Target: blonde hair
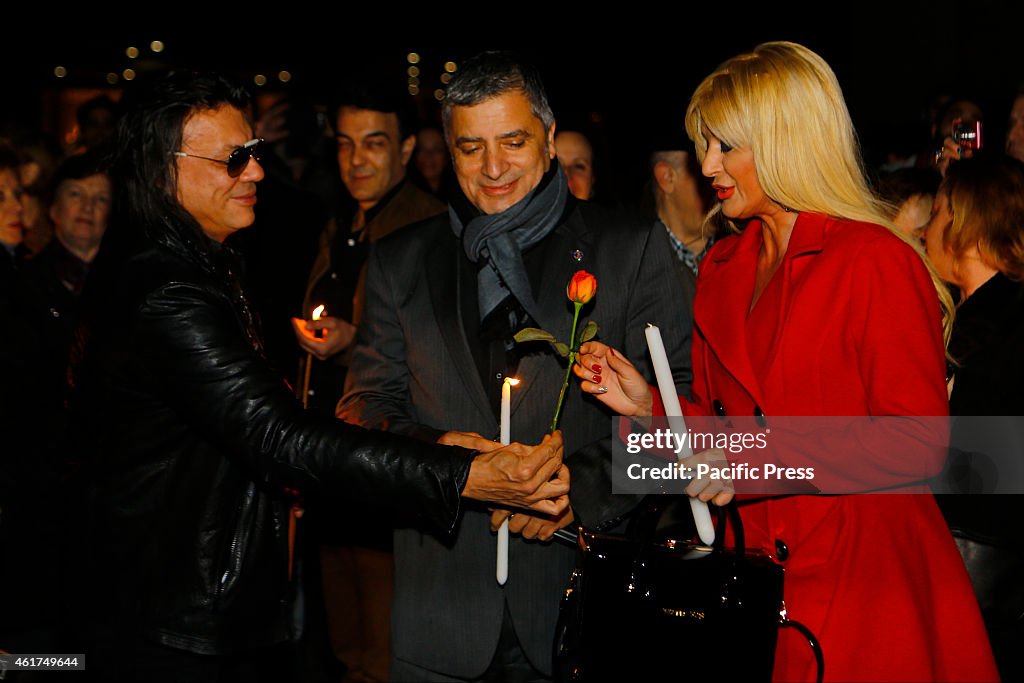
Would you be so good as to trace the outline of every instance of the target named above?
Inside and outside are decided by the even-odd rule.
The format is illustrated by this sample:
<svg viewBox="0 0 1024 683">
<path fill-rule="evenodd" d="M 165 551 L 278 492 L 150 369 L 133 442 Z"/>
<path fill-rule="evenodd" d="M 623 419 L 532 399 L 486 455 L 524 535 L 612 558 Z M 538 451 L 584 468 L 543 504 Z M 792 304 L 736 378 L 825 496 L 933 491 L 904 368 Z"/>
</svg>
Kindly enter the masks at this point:
<svg viewBox="0 0 1024 683">
<path fill-rule="evenodd" d="M 951 163 L 939 190 L 949 201 L 952 220 L 943 230 L 943 242 L 959 260 L 971 246 L 977 246 L 983 262 L 1015 281 L 1024 281 L 1024 164 L 1009 156 L 967 158 Z"/>
<path fill-rule="evenodd" d="M 882 225 L 914 249 L 928 270 L 942 308 L 944 335 L 948 342 L 954 310 L 951 294 L 926 257 L 918 241 L 900 232 L 890 220 L 890 207 L 875 195 L 867 180 L 856 134 L 838 80 L 830 67 L 818 54 L 799 44 L 783 41 L 763 43 L 750 52 L 728 59 L 700 83 L 691 100 L 685 116 L 686 129 L 702 162 L 709 146 L 705 131 L 732 147 L 751 149 L 760 183 L 767 196 L 787 208 Z"/>
</svg>

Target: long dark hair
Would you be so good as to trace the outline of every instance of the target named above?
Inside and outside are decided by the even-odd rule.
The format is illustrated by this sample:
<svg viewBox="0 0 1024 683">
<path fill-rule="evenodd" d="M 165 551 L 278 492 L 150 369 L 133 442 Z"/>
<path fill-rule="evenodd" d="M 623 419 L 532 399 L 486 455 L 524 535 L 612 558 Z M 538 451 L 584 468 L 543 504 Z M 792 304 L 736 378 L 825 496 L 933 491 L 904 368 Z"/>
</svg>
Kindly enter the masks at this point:
<svg viewBox="0 0 1024 683">
<path fill-rule="evenodd" d="M 250 115 L 250 95 L 241 85 L 218 74 L 179 71 L 172 72 L 141 88 L 127 93 L 122 101 L 123 111 L 118 122 L 111 173 L 119 209 L 114 222 L 123 239 L 134 243 L 141 236 L 175 250 L 186 249 L 206 264 L 214 246 L 195 219 L 179 204 L 177 197 L 177 177 L 174 153 L 181 150 L 184 125 L 193 114 L 227 105 Z"/>
<path fill-rule="evenodd" d="M 243 87 L 213 73 L 172 72 L 150 83 L 135 83 L 137 89 L 126 92 L 120 103 L 122 109 L 109 162 L 109 171 L 114 191 L 114 211 L 82 294 L 80 319 L 71 350 L 71 372 L 72 390 L 94 381 L 97 367 L 89 361 L 92 346 L 102 346 L 116 324 L 120 309 L 115 303 L 123 295 L 121 275 L 125 263 L 136 253 L 158 244 L 184 256 L 211 273 L 217 270 L 219 246 L 204 233 L 200 225 L 178 202 L 175 154 L 181 147 L 184 126 L 192 114 L 226 105 L 236 108 L 248 115 L 250 99 Z"/>
</svg>

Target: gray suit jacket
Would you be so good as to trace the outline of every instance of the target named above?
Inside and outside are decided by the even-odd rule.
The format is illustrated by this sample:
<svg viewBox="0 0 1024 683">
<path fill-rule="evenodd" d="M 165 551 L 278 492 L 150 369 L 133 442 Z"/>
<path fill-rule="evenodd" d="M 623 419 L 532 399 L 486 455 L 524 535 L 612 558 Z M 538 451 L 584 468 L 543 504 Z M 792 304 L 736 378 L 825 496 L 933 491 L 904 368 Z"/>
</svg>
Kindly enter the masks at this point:
<svg viewBox="0 0 1024 683">
<path fill-rule="evenodd" d="M 459 303 L 460 268 L 466 267 L 446 214 L 401 231 L 373 244 L 367 267 L 365 313 L 359 331 L 339 415 L 346 420 L 434 440 L 447 430 L 474 431 L 496 440 L 499 428 L 464 332 Z M 393 657 L 453 676 L 478 677 L 489 665 L 499 637 L 504 601 L 508 603 L 517 634 L 533 666 L 550 675 L 554 627 L 576 550 L 561 543 L 537 543 L 514 538 L 510 544 L 509 579 L 503 588 L 495 582 L 495 538 L 486 508 L 466 511 L 452 538 L 437 538 L 408 528 L 395 532 L 396 583 L 393 610 Z M 572 273 L 583 268 L 597 277 L 598 293 L 581 315 L 600 324 L 599 339 L 624 352 L 654 382 L 643 330 L 648 322 L 660 326 L 680 393 L 687 393 L 691 379 L 689 351 L 692 316 L 664 230 L 646 222 L 612 215 L 598 207 L 574 202 L 560 225 L 540 243 L 544 253 L 542 284 L 535 294 L 540 326 L 567 342 L 572 322 L 572 305 L 564 294 Z M 589 527 L 630 510 L 637 499 L 612 496 L 609 481 L 612 414 L 591 396 L 583 396 L 573 375 L 560 423 L 572 477 L 571 500 L 576 517 Z M 537 444 L 548 429 L 565 371 L 564 360 L 555 356 L 547 344 L 536 343 L 536 351 L 523 358 L 516 373 L 522 382 L 512 393 L 511 435 L 514 441 Z"/>
</svg>

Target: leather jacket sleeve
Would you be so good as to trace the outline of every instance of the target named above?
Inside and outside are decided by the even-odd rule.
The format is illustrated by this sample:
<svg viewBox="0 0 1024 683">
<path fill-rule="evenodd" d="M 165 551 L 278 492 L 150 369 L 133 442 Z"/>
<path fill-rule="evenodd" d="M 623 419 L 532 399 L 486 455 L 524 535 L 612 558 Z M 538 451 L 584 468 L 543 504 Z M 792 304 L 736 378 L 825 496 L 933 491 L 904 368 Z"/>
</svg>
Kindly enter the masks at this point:
<svg viewBox="0 0 1024 683">
<path fill-rule="evenodd" d="M 275 491 L 287 487 L 340 500 L 355 512 L 389 513 L 400 523 L 422 524 L 450 533 L 459 516 L 461 491 L 467 480 L 473 453 L 465 449 L 429 444 L 309 414 L 246 337 L 244 324 L 228 293 L 191 282 L 171 282 L 152 291 L 145 299 L 131 328 L 131 345 L 166 390 L 168 400 L 181 417 L 228 458 L 242 466 L 255 481 Z"/>
</svg>

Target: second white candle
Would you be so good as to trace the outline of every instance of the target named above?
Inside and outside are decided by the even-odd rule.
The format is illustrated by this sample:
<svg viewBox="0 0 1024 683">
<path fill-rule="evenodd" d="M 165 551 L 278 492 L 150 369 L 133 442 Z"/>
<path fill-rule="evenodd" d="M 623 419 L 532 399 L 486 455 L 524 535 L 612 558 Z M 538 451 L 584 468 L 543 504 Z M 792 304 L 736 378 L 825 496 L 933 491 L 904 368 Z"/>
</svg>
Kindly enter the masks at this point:
<svg viewBox="0 0 1024 683">
<path fill-rule="evenodd" d="M 500 429 L 499 440 L 502 445 L 508 445 L 510 441 L 511 393 L 511 386 L 518 384 L 519 380 L 512 378 L 505 378 L 502 387 L 500 415 Z M 509 539 L 508 518 L 499 527 L 497 538 L 496 579 L 500 585 L 504 585 L 508 577 L 508 559 Z"/>
</svg>

